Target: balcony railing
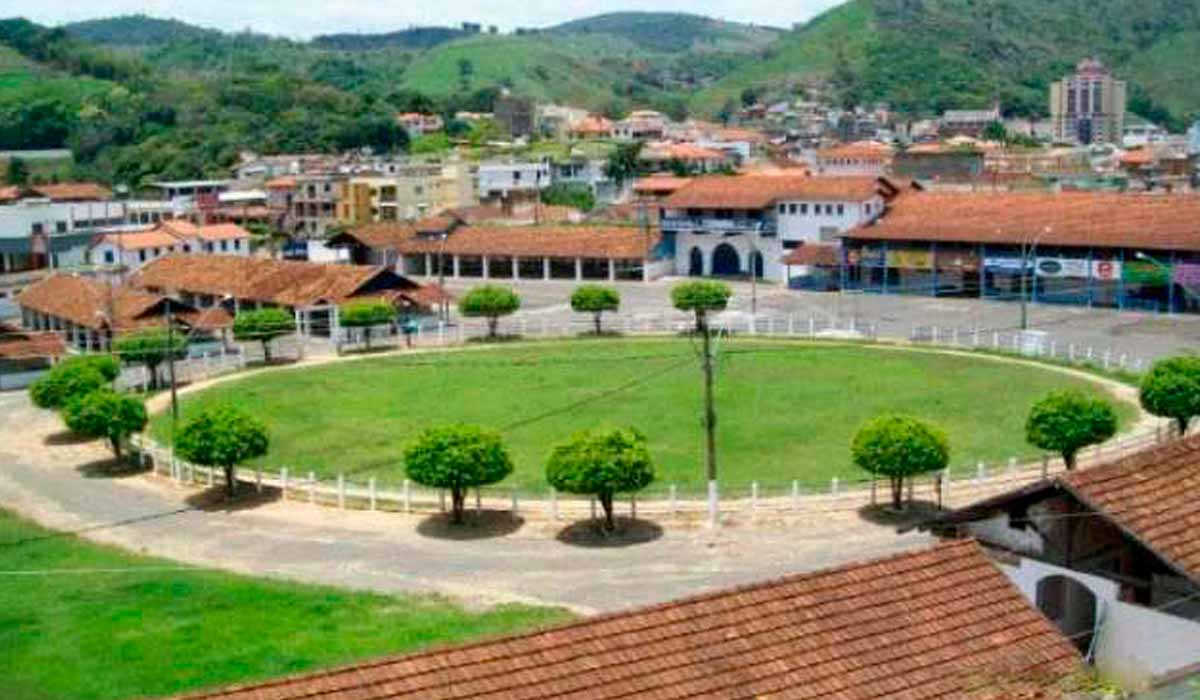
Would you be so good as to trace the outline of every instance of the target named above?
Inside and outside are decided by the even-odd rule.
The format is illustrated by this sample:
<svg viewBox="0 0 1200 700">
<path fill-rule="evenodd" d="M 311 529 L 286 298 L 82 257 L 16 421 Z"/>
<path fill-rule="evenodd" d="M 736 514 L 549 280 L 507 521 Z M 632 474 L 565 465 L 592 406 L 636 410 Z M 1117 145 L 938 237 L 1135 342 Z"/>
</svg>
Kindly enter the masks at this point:
<svg viewBox="0 0 1200 700">
<path fill-rule="evenodd" d="M 766 235 L 775 234 L 777 225 L 772 221 L 744 218 L 718 218 L 700 217 L 668 216 L 661 219 L 661 226 L 663 230 L 726 233 L 758 233 Z"/>
</svg>

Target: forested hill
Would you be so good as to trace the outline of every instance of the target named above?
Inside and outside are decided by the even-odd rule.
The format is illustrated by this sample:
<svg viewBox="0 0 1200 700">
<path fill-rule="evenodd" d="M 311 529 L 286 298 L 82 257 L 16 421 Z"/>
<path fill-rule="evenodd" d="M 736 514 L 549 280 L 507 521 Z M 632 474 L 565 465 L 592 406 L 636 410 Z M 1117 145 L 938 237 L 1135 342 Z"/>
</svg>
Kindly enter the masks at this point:
<svg viewBox="0 0 1200 700">
<path fill-rule="evenodd" d="M 144 15 L 129 15 L 125 16 L 79 22 L 66 25 L 65 30 L 72 36 L 91 43 L 128 47 L 155 46 L 172 42 L 218 37 L 221 32 L 195 26 L 176 20 L 155 18 Z"/>
<path fill-rule="evenodd" d="M 1036 115 L 1047 110 L 1048 85 L 1085 57 L 1097 55 L 1130 84 L 1131 108 L 1142 115 L 1179 126 L 1200 112 L 1200 81 L 1194 80 L 1200 60 L 1200 3 L 1189 0 L 851 0 L 778 39 L 761 61 L 746 61 L 698 96 L 694 105 L 712 111 L 749 88 L 766 88 L 830 79 L 846 102 L 885 100 L 901 110 L 932 113 L 955 107 L 983 107 L 998 98 L 1007 110 Z"/>
</svg>

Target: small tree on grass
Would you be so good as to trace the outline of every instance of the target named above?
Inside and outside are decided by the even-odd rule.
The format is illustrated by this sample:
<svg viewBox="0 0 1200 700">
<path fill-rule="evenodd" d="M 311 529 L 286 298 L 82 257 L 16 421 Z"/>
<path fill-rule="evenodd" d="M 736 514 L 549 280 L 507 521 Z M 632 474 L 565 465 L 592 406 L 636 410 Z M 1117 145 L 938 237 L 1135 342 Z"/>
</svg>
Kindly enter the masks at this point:
<svg viewBox="0 0 1200 700">
<path fill-rule="evenodd" d="M 679 284 L 673 287 L 671 291 L 672 303 L 677 310 L 688 312 L 694 312 L 697 332 L 704 333 L 707 329 L 708 313 L 725 310 L 732 295 L 732 289 L 726 283 L 709 281 L 694 281 Z"/>
<path fill-rule="evenodd" d="M 949 444 L 944 432 L 934 426 L 913 418 L 899 415 L 884 415 L 869 422 L 860 429 L 853 440 L 851 450 L 854 463 L 874 476 L 886 476 L 890 483 L 893 507 L 898 510 L 903 507 L 902 498 L 905 481 L 913 476 L 945 469 L 949 461 Z"/>
<path fill-rule="evenodd" d="M 243 342 L 259 341 L 262 346 L 265 360 L 268 364 L 271 360 L 270 343 L 277 338 L 296 333 L 295 317 L 290 313 L 281 308 L 268 308 L 258 310 L 241 312 L 236 315 L 233 325 L 234 339 Z"/>
<path fill-rule="evenodd" d="M 1154 415 L 1175 420 L 1181 435 L 1185 434 L 1193 418 L 1200 416 L 1200 356 L 1182 356 L 1159 360 L 1143 378 L 1140 387 L 1140 402 L 1144 409 Z"/>
<path fill-rule="evenodd" d="M 646 444 L 646 437 L 634 429 L 618 429 L 602 433 L 583 432 L 575 435 L 567 442 L 555 448 L 550 455 L 546 469 L 547 480 L 551 486 L 563 492 L 595 496 L 599 501 L 605 514 L 604 531 L 610 532 L 614 530 L 613 504 L 614 494 L 637 492 L 652 483 L 655 475 L 653 462 Z"/>
<path fill-rule="evenodd" d="M 1076 390 L 1063 390 L 1050 393 L 1032 407 L 1026 423 L 1026 439 L 1032 446 L 1060 453 L 1068 470 L 1074 470 L 1078 451 L 1090 445 L 1101 443 L 1113 436 L 1117 429 L 1117 416 L 1111 405 L 1101 399 L 1092 397 Z"/>
<path fill-rule="evenodd" d="M 616 289 L 599 285 L 584 285 L 577 288 L 573 293 L 570 299 L 572 310 L 578 313 L 591 313 L 593 317 L 595 332 L 598 337 L 602 332 L 602 315 L 606 312 L 615 312 L 620 307 L 620 294 Z"/>
<path fill-rule="evenodd" d="M 114 348 L 127 364 L 139 364 L 145 366 L 151 378 L 151 388 L 159 388 L 158 368 L 173 357 L 180 360 L 186 349 L 186 337 L 178 332 L 170 333 L 164 328 L 147 328 L 122 337 L 117 340 Z"/>
<path fill-rule="evenodd" d="M 339 321 L 341 326 L 363 328 L 365 342 L 368 350 L 371 346 L 371 334 L 374 327 L 391 323 L 396 317 L 396 310 L 390 303 L 380 300 L 369 300 L 348 303 L 339 309 Z"/>
<path fill-rule="evenodd" d="M 103 388 L 74 399 L 66 405 L 63 415 L 67 427 L 75 433 L 89 437 L 107 439 L 116 458 L 120 460 L 122 456 L 122 443 L 128 437 L 143 430 L 147 422 L 147 412 L 142 402 L 132 397 L 116 393 L 110 389 Z"/>
<path fill-rule="evenodd" d="M 215 406 L 204 410 L 184 423 L 175 439 L 175 451 L 187 461 L 210 467 L 221 467 L 225 475 L 227 495 L 232 499 L 236 494 L 236 467 L 245 462 L 265 455 L 269 446 L 267 429 L 260 421 L 240 410 L 230 406 Z"/>
<path fill-rule="evenodd" d="M 68 361 L 55 366 L 30 386 L 29 391 L 31 399 L 36 407 L 51 410 L 58 410 L 63 408 L 74 399 L 84 396 L 103 387 L 106 383 L 105 377 L 92 365 L 76 361 Z"/>
<path fill-rule="evenodd" d="M 415 482 L 431 488 L 449 489 L 452 499 L 452 521 L 459 524 L 463 521 L 465 497 L 468 489 L 497 483 L 513 472 L 513 463 L 499 435 L 475 426 L 453 425 L 426 430 L 406 448 L 404 455 L 406 475 Z"/>
<path fill-rule="evenodd" d="M 520 297 L 510 289 L 495 285 L 484 285 L 471 289 L 459 302 L 459 309 L 463 316 L 470 317 L 482 317 L 487 319 L 488 327 L 488 337 L 494 339 L 497 335 L 498 322 L 501 317 L 510 315 L 519 310 L 521 303 Z"/>
</svg>

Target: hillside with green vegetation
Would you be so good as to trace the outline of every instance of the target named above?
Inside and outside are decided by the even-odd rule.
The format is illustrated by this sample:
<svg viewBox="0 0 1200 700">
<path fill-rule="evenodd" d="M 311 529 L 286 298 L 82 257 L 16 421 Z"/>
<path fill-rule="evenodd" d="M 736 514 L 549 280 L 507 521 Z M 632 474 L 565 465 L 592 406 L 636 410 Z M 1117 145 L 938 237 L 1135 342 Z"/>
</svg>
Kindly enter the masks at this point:
<svg viewBox="0 0 1200 700">
<path fill-rule="evenodd" d="M 645 50 L 675 52 L 700 51 L 748 52 L 765 48 L 781 34 L 779 29 L 722 21 L 694 14 L 657 12 L 623 12 L 604 14 L 563 23 L 545 31 L 553 35 L 608 35 L 626 40 Z"/>
<path fill-rule="evenodd" d="M 220 36 L 221 32 L 192 25 L 177 20 L 157 18 L 139 14 L 77 22 L 64 26 L 65 31 L 74 37 L 91 43 L 125 47 L 153 46 L 182 41 L 187 41 Z"/>
<path fill-rule="evenodd" d="M 1067 72 L 1081 59 L 1096 54 L 1130 85 L 1130 109 L 1178 128 L 1200 111 L 1200 97 L 1189 79 L 1181 91 L 1176 77 L 1194 75 L 1200 27 L 1200 6 L 1189 0 L 1167 0 L 1151 3 L 1128 0 L 985 0 L 851 0 L 778 39 L 762 61 L 748 61 L 696 97 L 692 107 L 707 111 L 717 110 L 746 91 L 807 82 L 828 83 L 844 103 L 886 101 L 905 113 L 936 113 L 949 108 L 985 107 L 998 98 L 1007 111 L 1027 115 L 1045 113 L 1049 83 Z"/>
</svg>

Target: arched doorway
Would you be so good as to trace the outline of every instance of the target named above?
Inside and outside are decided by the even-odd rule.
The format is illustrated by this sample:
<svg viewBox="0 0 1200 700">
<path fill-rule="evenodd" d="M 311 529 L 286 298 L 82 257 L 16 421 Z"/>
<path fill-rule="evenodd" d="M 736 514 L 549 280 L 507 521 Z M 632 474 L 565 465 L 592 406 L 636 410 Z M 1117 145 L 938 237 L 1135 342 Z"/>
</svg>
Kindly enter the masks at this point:
<svg viewBox="0 0 1200 700">
<path fill-rule="evenodd" d="M 759 279 L 762 279 L 764 275 L 764 259 L 761 252 L 755 251 L 752 257 L 752 268 L 754 276 Z"/>
<path fill-rule="evenodd" d="M 694 277 L 703 276 L 703 253 L 698 247 L 694 247 L 690 250 L 689 259 L 689 268 L 688 275 Z"/>
<path fill-rule="evenodd" d="M 1097 604 L 1095 595 L 1086 586 L 1071 578 L 1060 575 L 1052 575 L 1040 580 L 1037 585 L 1037 606 L 1083 654 L 1087 654 L 1090 649 L 1096 625 Z"/>
<path fill-rule="evenodd" d="M 716 247 L 712 255 L 712 265 L 711 274 L 714 276 L 736 276 L 742 274 L 739 255 L 734 247 L 727 243 L 722 243 Z"/>
</svg>

